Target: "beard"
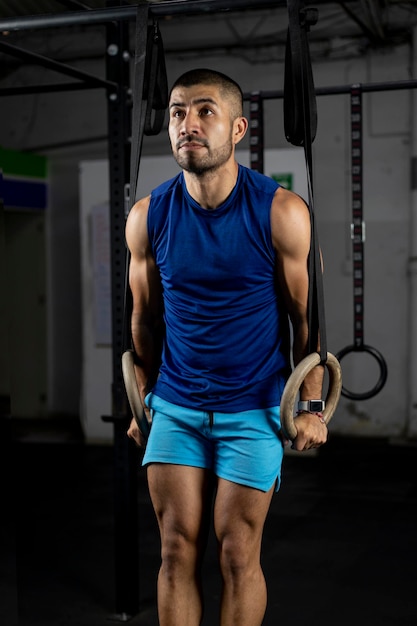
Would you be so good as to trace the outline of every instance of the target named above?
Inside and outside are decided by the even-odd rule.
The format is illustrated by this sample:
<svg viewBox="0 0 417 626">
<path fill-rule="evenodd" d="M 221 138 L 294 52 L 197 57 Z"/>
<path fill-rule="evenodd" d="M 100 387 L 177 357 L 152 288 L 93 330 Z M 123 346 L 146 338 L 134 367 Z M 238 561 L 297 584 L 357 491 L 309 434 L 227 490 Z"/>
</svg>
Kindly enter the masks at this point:
<svg viewBox="0 0 417 626">
<path fill-rule="evenodd" d="M 206 140 L 199 140 L 192 136 L 188 136 L 176 144 L 176 149 L 173 153 L 175 160 L 182 169 L 201 177 L 209 172 L 214 172 L 228 161 L 233 152 L 233 144 L 231 135 L 228 139 L 225 144 L 214 150 L 211 150 Z M 199 151 L 195 152 L 181 152 L 179 148 L 185 142 L 192 142 L 199 142 L 207 149 L 203 155 L 198 154 Z"/>
</svg>

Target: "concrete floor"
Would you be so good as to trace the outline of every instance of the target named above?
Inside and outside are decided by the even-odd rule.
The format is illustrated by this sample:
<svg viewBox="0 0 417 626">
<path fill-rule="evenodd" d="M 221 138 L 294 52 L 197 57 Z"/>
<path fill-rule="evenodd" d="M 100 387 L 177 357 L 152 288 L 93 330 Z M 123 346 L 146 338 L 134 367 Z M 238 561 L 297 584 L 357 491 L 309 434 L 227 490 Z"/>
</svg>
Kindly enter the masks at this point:
<svg viewBox="0 0 417 626">
<path fill-rule="evenodd" d="M 284 460 L 282 488 L 274 498 L 265 529 L 263 548 L 263 564 L 269 591 L 269 603 L 263 626 L 417 626 L 417 446 L 394 444 L 384 441 L 332 438 L 319 454 L 310 456 L 287 454 Z M 105 626 L 128 618 L 115 611 L 114 500 L 113 446 L 87 446 L 77 434 L 55 436 L 50 433 L 19 434 L 12 443 L 2 438 L 3 507 L 1 511 L 0 560 L 0 626 Z M 149 501 L 144 470 L 137 471 L 139 529 L 138 610 L 127 622 L 133 626 L 157 626 L 155 585 L 159 561 L 159 540 L 154 516 Z M 210 538 L 204 572 L 206 603 L 204 626 L 217 626 L 220 591 L 215 542 Z"/>
</svg>

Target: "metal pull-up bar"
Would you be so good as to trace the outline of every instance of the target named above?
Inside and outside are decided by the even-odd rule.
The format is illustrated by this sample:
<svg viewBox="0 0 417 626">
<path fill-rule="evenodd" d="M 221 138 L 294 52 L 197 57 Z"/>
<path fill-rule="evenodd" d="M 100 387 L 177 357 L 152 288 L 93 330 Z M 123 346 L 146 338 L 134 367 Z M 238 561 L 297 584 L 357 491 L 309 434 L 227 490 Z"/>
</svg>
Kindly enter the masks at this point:
<svg viewBox="0 0 417 626">
<path fill-rule="evenodd" d="M 129 6 L 118 6 L 100 9 L 94 9 L 79 11 L 68 11 L 61 13 L 20 16 L 12 18 L 5 18 L 0 21 L 0 31 L 30 30 L 34 29 L 93 24 L 104 24 L 108 22 L 117 22 L 129 20 L 135 21 L 138 6 L 131 5 Z M 258 10 L 271 8 L 287 8 L 287 0 L 259 0 L 255 2 L 251 0 L 233 0 L 233 4 L 230 0 L 172 0 L 164 2 L 148 2 L 149 16 L 156 19 L 164 17 L 179 15 L 204 15 L 209 13 L 234 12 L 249 10 Z M 345 0 L 346 4 L 355 0 Z M 320 0 L 316 0 L 316 4 L 320 4 Z"/>
<path fill-rule="evenodd" d="M 85 82 L 90 87 L 105 87 L 114 89 L 118 89 L 118 83 L 106 80 L 101 78 L 77 69 L 34 52 L 26 50 L 0 40 L 0 51 L 10 55 L 21 59 L 61 73 Z"/>
</svg>

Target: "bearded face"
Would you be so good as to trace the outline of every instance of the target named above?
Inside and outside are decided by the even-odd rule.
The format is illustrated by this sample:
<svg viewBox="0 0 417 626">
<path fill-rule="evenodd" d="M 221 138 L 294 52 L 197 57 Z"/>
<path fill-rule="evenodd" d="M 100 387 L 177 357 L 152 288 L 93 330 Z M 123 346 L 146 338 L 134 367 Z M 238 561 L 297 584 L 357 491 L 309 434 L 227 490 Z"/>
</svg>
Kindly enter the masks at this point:
<svg viewBox="0 0 417 626">
<path fill-rule="evenodd" d="M 231 158 L 234 149 L 233 136 L 233 125 L 230 101 L 221 97 L 218 87 L 213 86 L 198 85 L 191 87 L 176 87 L 171 94 L 170 109 L 169 134 L 174 158 L 183 170 L 201 176 L 209 172 L 213 172 L 220 168 Z"/>
</svg>

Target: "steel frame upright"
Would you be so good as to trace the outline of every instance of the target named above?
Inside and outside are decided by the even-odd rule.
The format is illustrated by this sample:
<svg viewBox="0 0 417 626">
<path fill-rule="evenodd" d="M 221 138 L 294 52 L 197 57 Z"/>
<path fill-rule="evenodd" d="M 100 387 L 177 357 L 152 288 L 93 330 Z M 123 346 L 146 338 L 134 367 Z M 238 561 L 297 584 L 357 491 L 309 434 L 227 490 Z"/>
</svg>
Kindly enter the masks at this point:
<svg viewBox="0 0 417 626">
<path fill-rule="evenodd" d="M 125 196 L 130 173 L 131 132 L 129 28 L 127 22 L 111 22 L 107 26 L 106 71 L 107 79 L 118 84 L 118 89 L 107 89 L 108 109 L 108 144 L 110 195 L 111 267 L 112 303 L 112 368 L 113 372 L 112 397 L 112 417 L 102 419 L 113 422 L 114 428 L 114 525 L 115 589 L 115 621 L 127 621 L 138 612 L 139 596 L 137 472 L 139 465 L 138 450 L 125 434 L 130 420 L 121 367 L 121 359 L 123 347 L 123 324 L 126 257 L 125 232 Z"/>
</svg>

